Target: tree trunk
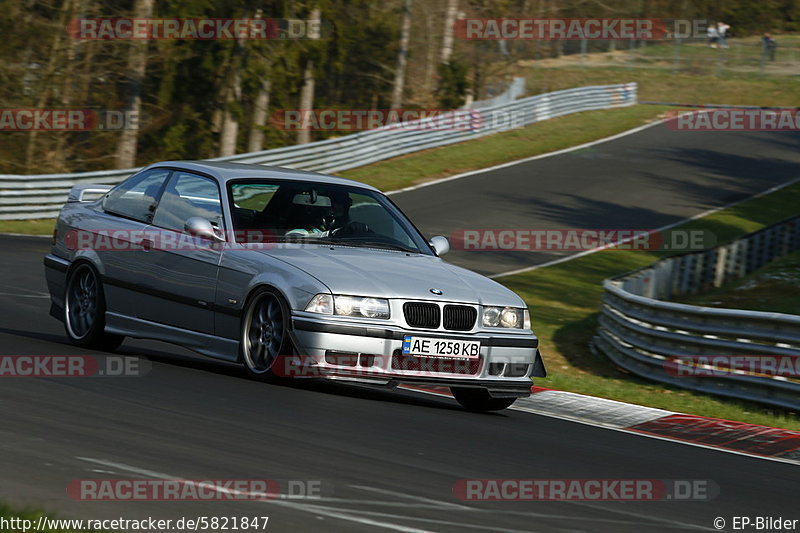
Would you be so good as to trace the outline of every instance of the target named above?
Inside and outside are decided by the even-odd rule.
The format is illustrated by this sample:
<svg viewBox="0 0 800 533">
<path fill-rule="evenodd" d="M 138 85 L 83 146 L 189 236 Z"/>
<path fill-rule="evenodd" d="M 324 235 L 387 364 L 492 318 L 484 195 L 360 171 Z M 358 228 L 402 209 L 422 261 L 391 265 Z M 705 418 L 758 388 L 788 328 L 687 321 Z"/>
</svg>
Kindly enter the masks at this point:
<svg viewBox="0 0 800 533">
<path fill-rule="evenodd" d="M 139 128 L 138 120 L 141 112 L 141 91 L 147 64 L 147 51 L 149 43 L 148 39 L 134 40 L 129 43 L 129 55 L 128 59 L 126 89 L 126 111 L 132 119 L 127 121 L 126 127 L 122 130 L 117 147 L 116 168 L 130 168 L 135 166 Z M 151 18 L 153 10 L 154 0 L 136 0 L 134 7 L 134 18 Z"/>
<path fill-rule="evenodd" d="M 403 95 L 409 44 L 412 20 L 412 4 L 413 0 L 405 0 L 403 8 L 403 16 L 400 39 L 394 83 L 393 92 L 390 106 L 393 110 L 401 107 L 403 102 Z"/>
<path fill-rule="evenodd" d="M 453 52 L 454 25 L 458 9 L 458 0 L 448 0 L 447 8 L 445 17 L 445 21 L 440 59 L 440 63 L 445 64 L 449 63 Z"/>
<path fill-rule="evenodd" d="M 271 78 L 264 78 L 261 82 L 253 107 L 253 115 L 248 144 L 248 152 L 254 152 L 263 150 L 263 142 L 264 134 L 263 127 L 265 126 L 268 112 L 271 88 Z"/>
<path fill-rule="evenodd" d="M 219 154 L 221 157 L 235 155 L 237 143 L 239 127 L 239 121 L 237 116 L 232 112 L 232 108 L 240 101 L 241 95 L 241 77 L 238 62 L 234 62 L 233 73 L 231 81 L 225 90 L 225 108 L 223 112 L 221 128 Z"/>
<path fill-rule="evenodd" d="M 312 112 L 314 103 L 315 78 L 314 75 L 314 61 L 309 58 L 306 62 L 304 73 L 304 81 L 300 96 L 299 109 L 303 112 Z M 297 140 L 297 144 L 305 144 L 311 141 L 311 130 L 302 129 L 298 131 Z M 317 23 L 320 21 L 321 13 L 319 8 L 314 8 L 311 13 L 310 20 Z"/>
<path fill-rule="evenodd" d="M 65 109 L 70 108 L 73 104 L 75 95 L 78 85 L 76 78 L 76 63 L 77 47 L 78 43 L 77 39 L 72 38 L 67 40 L 66 49 L 65 53 L 66 57 L 65 63 L 61 73 L 61 78 L 60 105 Z M 53 155 L 52 167 L 58 172 L 65 172 L 68 170 L 66 165 L 67 155 L 67 136 L 62 134 L 57 137 Z M 79 0 L 77 7 L 77 13 L 83 13 L 85 8 L 85 0 Z M 67 4 L 74 4 L 68 1 Z M 75 14 L 73 13 L 70 18 Z"/>
<path fill-rule="evenodd" d="M 424 86 L 427 93 L 432 94 L 435 89 L 434 85 L 435 81 L 436 61 L 436 40 L 434 36 L 434 29 L 431 17 L 425 17 L 426 29 L 426 60 Z"/>
</svg>

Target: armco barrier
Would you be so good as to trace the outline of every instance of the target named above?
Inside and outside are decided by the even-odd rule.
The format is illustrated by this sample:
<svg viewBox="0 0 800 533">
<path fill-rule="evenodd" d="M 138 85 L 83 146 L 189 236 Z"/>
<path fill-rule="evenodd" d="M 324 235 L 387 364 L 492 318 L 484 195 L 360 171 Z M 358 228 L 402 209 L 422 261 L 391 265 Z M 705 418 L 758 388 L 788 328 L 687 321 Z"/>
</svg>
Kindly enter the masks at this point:
<svg viewBox="0 0 800 533">
<path fill-rule="evenodd" d="M 692 306 L 661 300 L 680 295 L 699 292 L 749 274 L 774 259 L 800 249 L 800 217 L 795 217 L 753 233 L 727 244 L 710 250 L 667 258 L 651 266 L 604 282 L 604 292 L 597 334 L 592 341 L 593 348 L 604 354 L 619 366 L 637 375 L 689 389 L 800 410 L 800 379 L 796 376 L 775 375 L 763 372 L 750 372 L 739 368 L 734 372 L 713 372 L 713 368 L 679 367 L 683 358 L 702 356 L 773 356 L 800 363 L 800 316 L 776 313 Z"/>
<path fill-rule="evenodd" d="M 430 128 L 431 118 L 409 123 L 403 129 L 389 126 L 326 140 L 306 144 L 218 158 L 211 160 L 270 165 L 328 173 L 334 173 L 410 153 L 473 139 L 559 116 L 588 110 L 607 109 L 632 105 L 637 102 L 637 85 L 631 84 L 583 87 L 537 95 L 487 107 L 477 101 L 474 106 L 479 109 L 453 111 L 455 118 L 464 128 L 437 129 Z M 0 175 L 0 219 L 31 219 L 55 217 L 66 199 L 69 189 L 77 183 L 117 184 L 139 169 L 115 170 L 62 174 L 26 175 Z M 516 82 L 510 90 L 519 91 Z"/>
</svg>

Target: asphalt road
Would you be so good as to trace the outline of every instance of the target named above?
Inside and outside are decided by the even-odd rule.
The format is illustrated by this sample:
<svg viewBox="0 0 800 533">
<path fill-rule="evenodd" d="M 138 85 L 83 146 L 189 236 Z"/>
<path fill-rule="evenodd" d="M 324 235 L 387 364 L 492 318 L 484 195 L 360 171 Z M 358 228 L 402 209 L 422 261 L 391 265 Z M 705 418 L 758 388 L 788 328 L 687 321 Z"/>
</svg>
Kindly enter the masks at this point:
<svg viewBox="0 0 800 533">
<path fill-rule="evenodd" d="M 453 400 L 407 392 L 377 392 L 329 384 L 268 385 L 248 379 L 239 367 L 211 361 L 166 344 L 127 340 L 119 353 L 146 356 L 153 362 L 150 372 L 142 378 L 5 379 L 0 382 L 0 500 L 22 505 L 31 504 L 75 518 L 170 518 L 208 516 L 270 516 L 268 531 L 629 531 L 714 530 L 713 519 L 723 517 L 730 526 L 733 515 L 800 517 L 796 504 L 800 481 L 796 466 L 616 432 L 514 410 L 482 415 L 466 413 Z M 467 223 L 489 228 L 517 225 L 653 227 L 754 193 L 796 176 L 798 137 L 729 133 L 718 150 L 712 134 L 679 134 L 655 128 L 593 149 L 505 169 L 490 177 L 462 179 L 394 197 L 429 232 L 448 233 Z M 486 478 L 589 479 L 706 479 L 719 487 L 719 497 L 706 502 L 463 502 L 452 495 L 457 480 Z M 0 271 L 0 354 L 88 354 L 65 343 L 61 325 L 49 316 L 41 259 L 48 246 L 46 239 L 2 237 Z M 296 497 L 263 502 L 78 502 L 65 493 L 70 480 L 86 478 L 276 479 L 285 487 L 291 481 L 319 482 L 321 498 Z M 503 256 L 494 268 L 490 255 L 476 256 L 453 254 L 455 261 L 487 271 L 502 270 L 549 258 L 545 255 Z"/>
<path fill-rule="evenodd" d="M 393 199 L 426 235 L 452 235 L 454 231 L 481 229 L 517 229 L 540 230 L 567 229 L 623 229 L 646 230 L 660 227 L 745 198 L 800 176 L 800 132 L 754 132 L 750 133 L 673 131 L 661 123 L 632 135 L 592 147 L 393 195 Z M 452 251 L 447 260 L 485 274 L 502 273 L 559 258 L 571 251 L 478 251 Z"/>
</svg>

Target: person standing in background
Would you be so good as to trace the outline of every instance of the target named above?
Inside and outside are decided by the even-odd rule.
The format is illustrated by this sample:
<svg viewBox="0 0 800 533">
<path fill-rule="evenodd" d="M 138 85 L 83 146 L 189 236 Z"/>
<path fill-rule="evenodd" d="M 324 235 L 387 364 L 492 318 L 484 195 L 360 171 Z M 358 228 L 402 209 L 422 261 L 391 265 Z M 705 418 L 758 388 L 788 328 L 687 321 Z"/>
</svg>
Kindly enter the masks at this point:
<svg viewBox="0 0 800 533">
<path fill-rule="evenodd" d="M 765 33 L 762 37 L 762 56 L 770 61 L 775 61 L 776 50 L 777 44 L 775 40 L 771 36 L 769 33 Z"/>
<path fill-rule="evenodd" d="M 708 27 L 707 31 L 709 46 L 712 48 L 717 48 L 719 40 L 719 34 L 716 23 L 711 23 Z"/>
<path fill-rule="evenodd" d="M 728 48 L 727 40 L 727 33 L 731 26 L 723 22 L 717 22 L 717 31 L 719 44 L 720 48 Z"/>
</svg>

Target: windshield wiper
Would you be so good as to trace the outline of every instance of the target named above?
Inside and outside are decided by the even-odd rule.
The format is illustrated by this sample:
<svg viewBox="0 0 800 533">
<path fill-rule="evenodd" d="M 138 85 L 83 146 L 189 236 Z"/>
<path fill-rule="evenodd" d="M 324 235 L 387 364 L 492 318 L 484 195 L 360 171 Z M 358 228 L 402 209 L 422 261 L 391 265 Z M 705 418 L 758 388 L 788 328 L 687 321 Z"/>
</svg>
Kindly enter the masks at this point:
<svg viewBox="0 0 800 533">
<path fill-rule="evenodd" d="M 358 247 L 368 247 L 395 250 L 411 253 L 420 253 L 419 250 L 396 244 L 379 241 L 349 240 L 348 241 L 341 240 L 337 241 L 332 241 L 331 244 L 340 244 Z"/>
</svg>

